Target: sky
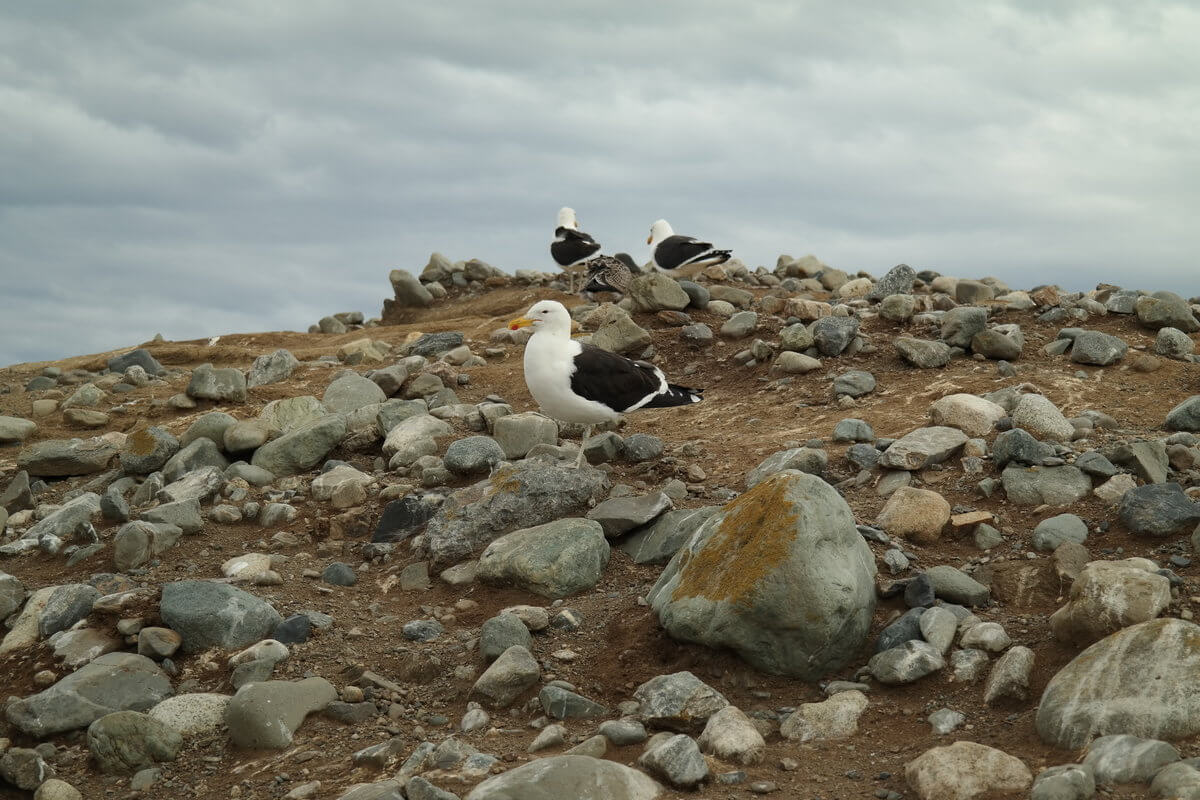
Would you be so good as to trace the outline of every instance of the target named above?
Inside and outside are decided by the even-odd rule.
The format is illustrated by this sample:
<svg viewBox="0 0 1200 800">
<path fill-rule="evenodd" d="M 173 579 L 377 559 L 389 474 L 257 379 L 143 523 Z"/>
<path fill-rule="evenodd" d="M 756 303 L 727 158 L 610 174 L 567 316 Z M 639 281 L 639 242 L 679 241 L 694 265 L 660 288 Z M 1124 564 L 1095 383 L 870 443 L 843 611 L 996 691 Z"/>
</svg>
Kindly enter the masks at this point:
<svg viewBox="0 0 1200 800">
<path fill-rule="evenodd" d="M 558 208 L 568 204 L 605 249 L 648 260 L 647 234 L 655 219 L 734 251 L 747 265 L 773 267 L 779 254 L 815 254 L 832 267 L 881 275 L 898 262 L 962 277 L 997 276 L 1017 289 L 1047 282 L 1082 291 L 1102 282 L 1200 296 L 1200 80 L 1200 4 L 1192 2 L 792 2 L 788 0 L 609 2 L 408 2 L 357 0 L 110 0 L 104 3 L 16 0 L 0 4 L 0 366 L 131 347 L 160 333 L 170 340 L 270 330 L 303 330 L 326 314 L 354 309 L 378 317 L 393 267 L 419 272 L 435 250 L 455 259 L 480 258 L 503 269 L 553 269 L 548 250 Z"/>
</svg>

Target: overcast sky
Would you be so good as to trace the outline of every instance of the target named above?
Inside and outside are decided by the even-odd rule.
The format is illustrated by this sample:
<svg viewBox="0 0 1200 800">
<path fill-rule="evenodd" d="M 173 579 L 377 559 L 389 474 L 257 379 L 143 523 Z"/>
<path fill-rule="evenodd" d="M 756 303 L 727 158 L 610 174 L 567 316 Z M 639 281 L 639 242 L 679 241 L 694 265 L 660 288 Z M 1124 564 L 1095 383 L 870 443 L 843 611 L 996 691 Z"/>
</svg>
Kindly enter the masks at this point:
<svg viewBox="0 0 1200 800">
<path fill-rule="evenodd" d="M 558 207 L 570 204 L 608 253 L 624 250 L 644 261 L 649 225 L 663 216 L 680 232 L 710 239 L 753 266 L 811 252 L 840 269 L 881 274 L 897 262 L 967 277 L 995 275 L 1020 288 L 1048 281 L 1083 290 L 1101 281 L 1199 295 L 1200 134 L 1200 8 L 1195 3 L 1061 2 L 602 2 L 393 2 L 111 0 L 96 4 L 17 0 L 0 5 L 0 365 L 83 354 L 136 344 L 160 332 L 170 339 L 278 329 L 302 330 L 325 314 L 348 309 L 378 316 L 392 267 L 419 271 L 435 249 L 455 259 L 478 257 L 504 269 L 551 267 L 548 248 Z"/>
</svg>

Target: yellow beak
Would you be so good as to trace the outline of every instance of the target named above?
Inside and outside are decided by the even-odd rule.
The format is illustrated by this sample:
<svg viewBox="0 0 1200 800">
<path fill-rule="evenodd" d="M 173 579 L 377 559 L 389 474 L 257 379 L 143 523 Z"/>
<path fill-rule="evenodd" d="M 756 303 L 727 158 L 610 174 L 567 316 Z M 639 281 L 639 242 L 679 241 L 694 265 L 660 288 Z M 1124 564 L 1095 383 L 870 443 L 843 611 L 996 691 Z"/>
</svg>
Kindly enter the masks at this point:
<svg viewBox="0 0 1200 800">
<path fill-rule="evenodd" d="M 651 234 L 647 239 L 647 244 L 651 244 L 653 239 L 653 235 Z"/>
<path fill-rule="evenodd" d="M 533 325 L 534 320 L 525 317 L 521 317 L 511 321 L 509 324 L 509 330 L 516 330 Z"/>
</svg>

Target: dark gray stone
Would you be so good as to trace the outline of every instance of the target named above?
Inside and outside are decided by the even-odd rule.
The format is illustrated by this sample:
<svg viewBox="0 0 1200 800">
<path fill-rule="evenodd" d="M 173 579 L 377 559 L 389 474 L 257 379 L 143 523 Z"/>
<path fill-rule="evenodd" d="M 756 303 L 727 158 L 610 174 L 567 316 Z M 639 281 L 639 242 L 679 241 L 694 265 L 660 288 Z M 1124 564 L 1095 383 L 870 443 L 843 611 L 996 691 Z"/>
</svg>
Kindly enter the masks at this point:
<svg viewBox="0 0 1200 800">
<path fill-rule="evenodd" d="M 461 476 L 487 474 L 496 464 L 505 459 L 504 449 L 491 437 L 481 435 L 468 437 L 452 442 L 447 449 L 444 459 L 445 466 L 451 473 Z"/>
<path fill-rule="evenodd" d="M 1200 432 L 1200 394 L 1189 397 L 1169 412 L 1165 421 L 1165 427 L 1169 430 L 1195 432 Z"/>
<path fill-rule="evenodd" d="M 355 585 L 357 582 L 357 575 L 354 569 L 349 565 L 343 562 L 333 562 L 324 569 L 320 578 L 325 582 L 334 585 L 346 587 Z"/>
<path fill-rule="evenodd" d="M 141 366 L 150 376 L 160 376 L 166 374 L 166 369 L 145 348 L 138 348 L 123 354 L 109 358 L 107 362 L 107 370 L 112 373 L 123 374 L 131 366 Z"/>
<path fill-rule="evenodd" d="M 610 713 L 608 708 L 576 693 L 559 686 L 549 685 L 542 689 L 539 695 L 539 701 L 544 712 L 549 716 L 555 719 L 590 719 L 604 717 Z"/>
<path fill-rule="evenodd" d="M 1070 360 L 1077 363 L 1100 366 L 1107 366 L 1121 360 L 1124 356 L 1128 349 L 1127 343 L 1117 337 L 1097 331 L 1083 331 L 1074 337 Z"/>
<path fill-rule="evenodd" d="M 415 355 L 429 357 L 434 357 L 453 349 L 463 344 L 465 340 L 463 333 L 455 331 L 424 334 L 408 348 L 408 355 Z"/>
<path fill-rule="evenodd" d="M 230 585 L 204 581 L 184 580 L 163 585 L 160 611 L 164 624 L 181 635 L 183 652 L 193 653 L 216 647 L 227 649 L 245 647 L 262 639 L 281 621 L 280 615 L 269 603 L 249 593 Z"/>
<path fill-rule="evenodd" d="M 879 280 L 865 297 L 870 301 L 879 301 L 891 295 L 910 293 L 917 276 L 914 270 L 906 264 L 899 264 L 892 268 Z"/>
<path fill-rule="evenodd" d="M 877 383 L 875 376 L 868 372 L 860 370 L 851 370 L 836 377 L 833 382 L 833 392 L 835 396 L 846 395 L 853 397 L 859 397 L 875 390 Z"/>
<path fill-rule="evenodd" d="M 661 492 L 657 492 L 648 495 L 619 497 L 603 501 L 587 513 L 587 518 L 600 523 L 606 537 L 613 538 L 618 537 L 636 528 L 643 526 L 674 507 L 671 499 Z"/>
<path fill-rule="evenodd" d="M 818 351 L 824 356 L 837 356 L 845 350 L 858 333 L 860 322 L 856 317 L 837 317 L 831 316 L 818 319 L 813 323 L 812 328 L 814 343 Z"/>
<path fill-rule="evenodd" d="M 620 541 L 616 547 L 629 555 L 636 564 L 661 564 L 665 563 L 684 545 L 706 520 L 720 509 L 716 505 L 693 509 L 683 509 L 666 512 L 646 526 L 634 531 Z"/>
<path fill-rule="evenodd" d="M 1045 459 L 1055 456 L 1054 446 L 1039 441 L 1022 428 L 1013 428 L 997 435 L 992 445 L 992 458 L 997 467 L 1001 469 L 1011 463 L 1033 466 L 1042 464 Z"/>
<path fill-rule="evenodd" d="M 1142 485 L 1126 492 L 1120 501 L 1118 515 L 1123 525 L 1133 533 L 1161 537 L 1190 533 L 1200 521 L 1200 505 L 1187 496 L 1180 485 L 1175 483 Z"/>
<path fill-rule="evenodd" d="M 948 346 L 966 349 L 970 346 L 975 335 L 986 328 L 987 310 L 981 307 L 974 307 L 969 306 L 954 308 L 946 311 L 942 318 L 940 337 Z"/>
</svg>

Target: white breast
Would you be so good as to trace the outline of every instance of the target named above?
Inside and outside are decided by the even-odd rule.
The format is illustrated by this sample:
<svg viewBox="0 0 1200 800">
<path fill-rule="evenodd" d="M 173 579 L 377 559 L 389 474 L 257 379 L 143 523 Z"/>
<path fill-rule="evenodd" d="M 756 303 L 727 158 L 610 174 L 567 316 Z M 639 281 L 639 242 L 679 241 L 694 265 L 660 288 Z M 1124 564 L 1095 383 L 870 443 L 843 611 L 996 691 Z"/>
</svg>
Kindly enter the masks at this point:
<svg viewBox="0 0 1200 800">
<path fill-rule="evenodd" d="M 524 356 L 524 372 L 527 386 L 544 414 L 560 421 L 584 424 L 593 424 L 619 419 L 618 414 L 602 404 L 580 397 L 570 390 L 570 381 L 574 368 L 573 358 L 581 352 L 582 348 L 578 342 L 538 332 L 533 335 L 526 346 Z"/>
</svg>

